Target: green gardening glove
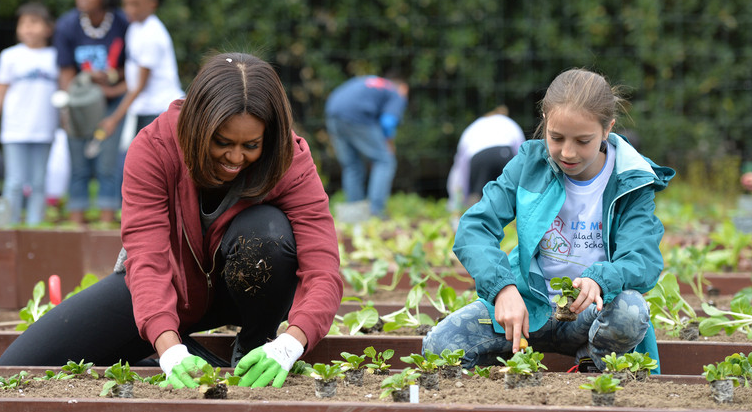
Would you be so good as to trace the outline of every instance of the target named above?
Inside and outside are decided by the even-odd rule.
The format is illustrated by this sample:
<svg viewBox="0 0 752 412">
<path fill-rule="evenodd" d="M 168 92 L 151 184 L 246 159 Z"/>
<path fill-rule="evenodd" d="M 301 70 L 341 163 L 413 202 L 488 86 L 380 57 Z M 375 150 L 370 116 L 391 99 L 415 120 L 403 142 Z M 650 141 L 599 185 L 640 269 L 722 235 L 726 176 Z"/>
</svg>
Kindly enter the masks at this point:
<svg viewBox="0 0 752 412">
<path fill-rule="evenodd" d="M 234 374 L 242 377 L 238 386 L 264 387 L 273 380 L 272 386 L 278 388 L 282 386 L 291 368 L 304 351 L 302 344 L 291 335 L 284 333 L 274 340 L 254 349 L 242 358 L 235 368 Z"/>
<path fill-rule="evenodd" d="M 202 368 L 208 363 L 203 359 L 194 355 L 190 355 L 185 345 L 180 344 L 172 347 L 165 351 L 160 358 L 160 366 L 166 375 L 166 380 L 160 383 L 160 387 L 167 387 L 171 385 L 174 389 L 186 388 L 194 388 L 200 385 L 193 379 L 203 374 Z"/>
</svg>

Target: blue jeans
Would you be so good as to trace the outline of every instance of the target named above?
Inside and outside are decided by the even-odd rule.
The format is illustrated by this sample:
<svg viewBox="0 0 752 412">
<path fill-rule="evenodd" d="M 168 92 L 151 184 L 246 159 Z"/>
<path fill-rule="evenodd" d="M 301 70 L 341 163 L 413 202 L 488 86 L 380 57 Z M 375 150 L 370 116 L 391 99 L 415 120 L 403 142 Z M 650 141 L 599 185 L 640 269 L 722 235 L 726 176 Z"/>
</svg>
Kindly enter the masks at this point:
<svg viewBox="0 0 752 412">
<path fill-rule="evenodd" d="M 354 202 L 366 199 L 365 183 L 367 170 L 362 156 L 371 162 L 371 169 L 367 189 L 367 197 L 370 203 L 371 214 L 378 216 L 383 216 L 386 202 L 390 195 L 393 180 L 397 166 L 395 155 L 390 149 L 378 123 L 371 125 L 357 124 L 329 116 L 327 120 L 327 127 L 335 151 L 342 169 L 342 186 L 348 202 Z"/>
<path fill-rule="evenodd" d="M 122 170 L 119 160 L 119 148 L 123 122 L 121 120 L 112 135 L 103 141 L 100 147 L 101 151 L 96 157 L 89 159 L 84 156 L 84 149 L 94 136 L 69 136 L 68 142 L 70 154 L 71 170 L 68 209 L 72 211 L 83 211 L 89 208 L 89 183 L 92 178 L 96 179 L 98 183 L 97 205 L 100 209 L 111 210 L 118 210 L 121 206 L 121 182 Z M 121 97 L 108 102 L 107 115 L 111 114 L 117 107 L 121 99 Z"/>
<path fill-rule="evenodd" d="M 648 306 L 641 294 L 633 290 L 625 290 L 599 312 L 594 304 L 578 315 L 577 320 L 570 322 L 557 321 L 553 315 L 549 319 L 539 330 L 529 333 L 529 345 L 538 352 L 552 352 L 573 356 L 578 360 L 589 356 L 600 370 L 604 370 L 605 365 L 601 358 L 615 351 L 619 355 L 632 351 L 643 339 L 648 328 L 650 319 Z M 464 349 L 466 353 L 461 362 L 464 368 L 500 364 L 496 357 L 509 358 L 512 354 L 512 342 L 506 340 L 504 333 L 496 333 L 492 325 L 487 323 L 490 317 L 487 307 L 480 301 L 476 301 L 449 315 L 430 331 L 423 341 L 423 351 L 428 350 L 438 354 L 445 349 L 453 350 Z"/>
<path fill-rule="evenodd" d="M 20 224 L 24 201 L 24 186 L 27 185 L 31 188 L 31 192 L 26 209 L 26 224 L 31 225 L 36 225 L 42 222 L 44 218 L 46 202 L 45 184 L 47 165 L 51 143 L 7 143 L 3 145 L 5 169 L 4 195 L 10 203 L 11 213 L 10 224 Z"/>
</svg>

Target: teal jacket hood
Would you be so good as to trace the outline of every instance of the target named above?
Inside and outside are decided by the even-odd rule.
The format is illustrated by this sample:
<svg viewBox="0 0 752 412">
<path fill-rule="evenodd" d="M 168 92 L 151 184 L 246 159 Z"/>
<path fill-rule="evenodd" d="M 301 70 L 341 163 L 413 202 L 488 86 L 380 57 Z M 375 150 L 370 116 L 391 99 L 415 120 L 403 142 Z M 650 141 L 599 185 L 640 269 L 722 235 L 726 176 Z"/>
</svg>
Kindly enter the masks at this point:
<svg viewBox="0 0 752 412">
<path fill-rule="evenodd" d="M 537 264 L 538 245 L 556 217 L 565 200 L 564 175 L 548 154 L 544 140 L 528 140 L 522 146 L 518 154 L 505 167 L 501 176 L 484 186 L 482 198 L 461 217 L 453 249 L 458 258 L 475 280 L 478 296 L 487 306 L 496 331 L 503 332 L 503 328 L 494 320 L 494 299 L 504 286 L 515 284 L 525 302 L 529 313 L 530 331 L 536 331 L 546 323 L 552 313 L 545 280 Z M 664 189 L 676 172 L 671 168 L 660 166 L 637 152 L 622 135 L 611 133 L 607 140 L 616 148 L 614 169 L 603 193 L 602 233 L 607 260 L 594 263 L 580 275 L 595 280 L 602 289 L 604 303 L 610 303 L 621 291 L 630 289 L 645 293 L 654 287 L 663 268 L 663 259 L 658 247 L 664 232 L 663 225 L 655 215 L 655 193 Z M 517 228 L 518 244 L 508 256 L 499 246 L 504 236 L 504 228 L 515 219 Z M 652 326 L 647 336 L 651 357 L 657 358 L 657 347 Z"/>
</svg>

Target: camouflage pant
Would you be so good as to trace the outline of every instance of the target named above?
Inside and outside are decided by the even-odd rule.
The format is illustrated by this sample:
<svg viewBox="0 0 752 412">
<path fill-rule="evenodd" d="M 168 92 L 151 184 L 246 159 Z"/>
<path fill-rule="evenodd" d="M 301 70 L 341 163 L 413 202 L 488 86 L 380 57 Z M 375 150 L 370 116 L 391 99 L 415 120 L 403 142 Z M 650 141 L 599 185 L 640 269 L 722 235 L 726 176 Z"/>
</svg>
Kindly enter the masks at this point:
<svg viewBox="0 0 752 412">
<path fill-rule="evenodd" d="M 553 352 L 576 357 L 577 360 L 587 356 L 591 357 L 599 369 L 604 370 L 604 364 L 600 358 L 613 352 L 621 354 L 631 351 L 641 342 L 649 326 L 650 319 L 648 306 L 641 294 L 633 290 L 625 290 L 599 312 L 594 304 L 578 315 L 577 320 L 570 322 L 557 321 L 553 315 L 539 330 L 529 333 L 529 345 L 539 352 Z M 464 368 L 471 368 L 477 365 L 492 365 L 501 363 L 496 359 L 499 355 L 505 359 L 512 355 L 512 342 L 506 340 L 505 334 L 495 332 L 486 306 L 479 300 L 452 313 L 431 330 L 423 341 L 423 350 L 429 350 L 434 353 L 440 353 L 445 349 L 453 350 L 464 349 L 465 355 L 462 362 Z"/>
</svg>

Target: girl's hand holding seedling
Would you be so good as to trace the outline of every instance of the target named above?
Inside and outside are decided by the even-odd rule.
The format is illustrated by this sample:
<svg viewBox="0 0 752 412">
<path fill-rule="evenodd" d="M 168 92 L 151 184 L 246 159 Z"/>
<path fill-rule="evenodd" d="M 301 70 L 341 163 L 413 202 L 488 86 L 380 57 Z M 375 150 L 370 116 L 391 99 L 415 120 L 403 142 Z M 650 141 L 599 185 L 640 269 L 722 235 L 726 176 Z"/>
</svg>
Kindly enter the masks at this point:
<svg viewBox="0 0 752 412">
<path fill-rule="evenodd" d="M 179 344 L 171 347 L 164 352 L 160 358 L 160 366 L 165 373 L 166 379 L 160 383 L 160 387 L 166 387 L 172 385 L 173 388 L 178 389 L 186 387 L 191 388 L 200 386 L 194 379 L 195 376 L 201 376 L 203 366 L 208 363 L 198 356 L 190 355 L 185 345 Z"/>
<path fill-rule="evenodd" d="M 512 341 L 512 353 L 517 352 L 520 348 L 520 342 L 522 334 L 529 339 L 529 314 L 525 304 L 515 285 L 507 285 L 500 291 L 495 300 L 495 318 L 500 325 L 504 328 L 506 341 Z"/>
<path fill-rule="evenodd" d="M 294 337 L 286 332 L 278 336 L 275 340 L 253 350 L 243 357 L 237 365 L 234 372 L 235 376 L 242 376 L 239 386 L 263 387 L 273 381 L 272 386 L 279 388 L 283 385 L 291 368 L 304 351 L 303 345 Z"/>
<path fill-rule="evenodd" d="M 577 314 L 582 312 L 593 303 L 596 303 L 596 308 L 599 312 L 603 307 L 603 301 L 601 295 L 601 288 L 599 284 L 592 279 L 588 278 L 578 277 L 572 281 L 572 286 L 580 291 L 578 296 L 570 307 L 570 311 Z"/>
</svg>

